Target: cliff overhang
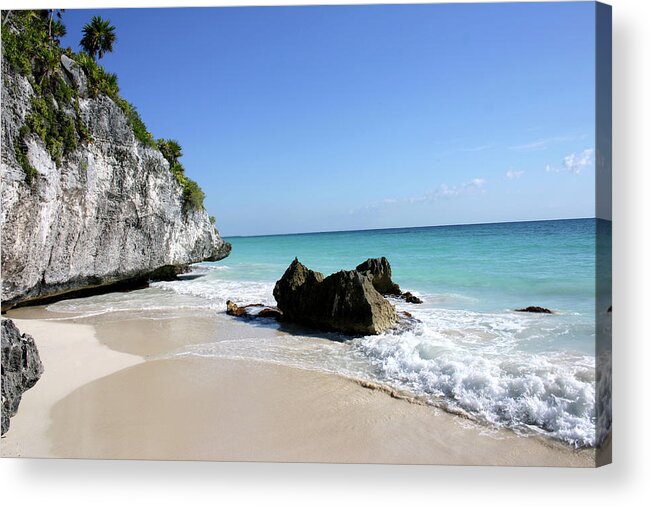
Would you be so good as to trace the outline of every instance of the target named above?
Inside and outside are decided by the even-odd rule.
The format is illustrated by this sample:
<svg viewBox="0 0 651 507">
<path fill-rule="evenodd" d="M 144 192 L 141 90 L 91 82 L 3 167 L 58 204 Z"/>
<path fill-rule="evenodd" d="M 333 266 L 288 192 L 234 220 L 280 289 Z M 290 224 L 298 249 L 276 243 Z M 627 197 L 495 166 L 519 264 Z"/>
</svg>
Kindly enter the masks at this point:
<svg viewBox="0 0 651 507">
<path fill-rule="evenodd" d="M 110 75 L 86 57 L 51 46 L 48 51 L 59 51 L 59 59 L 46 77 L 38 75 L 39 68 L 25 69 L 12 64 L 5 51 L 21 32 L 15 28 L 3 26 L 1 137 L 2 145 L 0 172 L 2 181 L 0 211 L 2 287 L 2 309 L 76 295 L 141 286 L 193 263 L 220 260 L 229 255 L 231 246 L 222 239 L 203 206 L 203 193 L 196 183 L 189 179 L 180 163 L 165 156 L 142 122 L 134 107 L 119 96 L 117 88 L 110 88 Z"/>
</svg>

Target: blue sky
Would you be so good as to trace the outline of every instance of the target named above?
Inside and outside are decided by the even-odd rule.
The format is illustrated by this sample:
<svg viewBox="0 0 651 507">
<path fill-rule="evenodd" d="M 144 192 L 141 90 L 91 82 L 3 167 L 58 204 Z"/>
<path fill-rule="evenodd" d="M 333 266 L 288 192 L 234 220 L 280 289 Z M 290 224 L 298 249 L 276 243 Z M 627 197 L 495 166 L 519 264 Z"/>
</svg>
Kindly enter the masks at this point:
<svg viewBox="0 0 651 507">
<path fill-rule="evenodd" d="M 113 52 L 100 61 L 110 71 L 118 74 L 122 96 L 136 105 L 153 136 L 175 138 L 183 145 L 185 170 L 207 193 L 206 206 L 224 236 L 594 216 L 594 3 L 541 3 L 374 6 L 73 10 L 63 13 L 68 33 L 62 44 L 77 49 L 82 26 L 96 13 L 114 22 L 118 39 Z"/>
</svg>

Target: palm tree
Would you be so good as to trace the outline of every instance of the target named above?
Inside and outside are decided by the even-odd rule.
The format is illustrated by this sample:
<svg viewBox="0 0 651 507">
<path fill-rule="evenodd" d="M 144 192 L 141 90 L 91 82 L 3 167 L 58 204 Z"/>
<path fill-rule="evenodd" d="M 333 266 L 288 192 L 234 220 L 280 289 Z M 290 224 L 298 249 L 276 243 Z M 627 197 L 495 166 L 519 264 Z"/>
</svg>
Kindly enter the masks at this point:
<svg viewBox="0 0 651 507">
<path fill-rule="evenodd" d="M 65 28 L 61 22 L 62 14 L 66 9 L 48 9 L 48 37 L 51 39 L 55 38 L 58 36 L 60 37 L 66 34 Z M 55 12 L 56 13 L 57 21 L 54 20 Z"/>
<path fill-rule="evenodd" d="M 80 44 L 85 52 L 95 59 L 96 56 L 101 59 L 105 53 L 113 51 L 113 45 L 117 39 L 115 33 L 115 27 L 111 25 L 109 20 L 104 20 L 99 16 L 94 16 L 90 22 L 84 26 L 82 31 L 84 35 L 80 42 Z"/>
<path fill-rule="evenodd" d="M 60 20 L 56 20 L 51 23 L 50 29 L 50 35 L 52 40 L 58 43 L 60 39 L 66 35 L 67 31 L 64 24 Z"/>
</svg>

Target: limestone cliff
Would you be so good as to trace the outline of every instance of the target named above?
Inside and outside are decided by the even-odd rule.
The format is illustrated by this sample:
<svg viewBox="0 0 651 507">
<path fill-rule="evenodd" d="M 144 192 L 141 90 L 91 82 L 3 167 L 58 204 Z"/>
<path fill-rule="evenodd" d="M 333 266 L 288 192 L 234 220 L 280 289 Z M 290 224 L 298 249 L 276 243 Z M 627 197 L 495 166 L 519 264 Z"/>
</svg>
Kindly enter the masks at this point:
<svg viewBox="0 0 651 507">
<path fill-rule="evenodd" d="M 83 127 L 84 138 L 71 144 L 75 148 L 55 158 L 38 133 L 24 127 L 40 95 L 34 81 L 16 71 L 3 58 L 2 71 L 1 231 L 2 308 L 88 288 L 146 279 L 156 273 L 203 260 L 220 260 L 229 254 L 231 245 L 221 239 L 203 206 L 187 206 L 184 200 L 184 189 L 170 169 L 170 165 L 155 145 L 147 145 L 136 138 L 128 117 L 116 101 L 102 93 L 89 94 L 87 77 L 81 67 L 72 59 L 61 53 L 56 68 L 60 79 L 74 90 L 74 97 L 69 104 L 51 101 L 61 121 L 75 122 Z"/>
</svg>

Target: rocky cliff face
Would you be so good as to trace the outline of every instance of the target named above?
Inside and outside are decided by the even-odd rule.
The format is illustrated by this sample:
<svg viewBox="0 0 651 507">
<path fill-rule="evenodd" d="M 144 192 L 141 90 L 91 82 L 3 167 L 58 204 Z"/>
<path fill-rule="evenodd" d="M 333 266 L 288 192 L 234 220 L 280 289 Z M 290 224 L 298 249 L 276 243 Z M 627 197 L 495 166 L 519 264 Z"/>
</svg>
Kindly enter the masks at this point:
<svg viewBox="0 0 651 507">
<path fill-rule="evenodd" d="M 2 143 L 1 174 L 2 178 L 0 224 L 2 231 L 2 309 L 22 303 L 92 287 L 99 287 L 132 280 L 145 280 L 154 273 L 195 262 L 222 259 L 230 253 L 230 244 L 221 239 L 204 209 L 184 207 L 182 189 L 169 169 L 169 164 L 159 151 L 138 142 L 124 112 L 105 94 L 92 97 L 86 93 L 86 80 L 83 70 L 73 61 L 62 54 L 62 77 L 78 91 L 78 112 L 87 128 L 89 142 L 79 143 L 76 149 L 57 162 L 53 160 L 40 137 L 34 133 L 19 135 L 32 108 L 34 89 L 27 78 L 13 71 L 4 63 L 2 67 Z M 23 142 L 23 151 L 36 174 L 30 179 L 17 158 L 15 145 Z"/>
</svg>

